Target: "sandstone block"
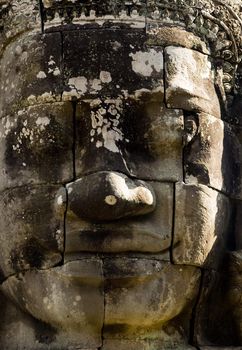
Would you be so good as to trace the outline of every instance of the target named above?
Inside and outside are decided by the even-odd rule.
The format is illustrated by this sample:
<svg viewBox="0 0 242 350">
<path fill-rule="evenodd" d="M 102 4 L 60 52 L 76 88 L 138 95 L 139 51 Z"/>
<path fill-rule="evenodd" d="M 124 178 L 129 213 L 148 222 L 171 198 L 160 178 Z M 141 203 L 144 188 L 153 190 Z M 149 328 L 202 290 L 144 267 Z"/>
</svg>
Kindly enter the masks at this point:
<svg viewBox="0 0 242 350">
<path fill-rule="evenodd" d="M 88 252 L 105 252 L 109 253 L 132 252 L 145 252 L 156 253 L 168 250 L 171 244 L 172 223 L 173 203 L 173 184 L 150 182 L 148 184 L 153 188 L 156 198 L 156 207 L 154 211 L 148 214 L 126 218 L 122 218 L 118 220 L 113 221 L 110 216 L 109 221 L 103 222 L 94 218 L 91 220 L 82 219 L 73 212 L 69 206 L 66 221 L 66 238 L 65 253 L 75 253 L 83 251 Z M 72 196 L 79 196 L 73 191 L 68 194 L 70 203 Z M 91 199 L 95 201 L 95 196 Z M 93 204 L 89 203 L 90 207 Z"/>
<path fill-rule="evenodd" d="M 175 219 L 173 250 L 173 260 L 175 264 L 181 264 L 194 265 L 208 268 L 217 269 L 223 255 L 226 249 L 227 240 L 230 233 L 230 227 L 231 207 L 229 199 L 221 193 L 202 185 L 186 185 L 179 182 L 176 186 L 176 192 L 175 196 L 176 200 Z"/>
<path fill-rule="evenodd" d="M 82 176 L 91 172 L 110 170 L 118 171 L 142 179 L 150 180 L 173 181 L 178 181 L 182 179 L 183 173 L 182 157 L 183 149 L 182 144 L 184 128 L 183 119 L 183 113 L 178 110 L 169 110 L 159 101 L 147 101 L 139 102 L 125 101 L 117 99 L 97 103 L 95 107 L 91 107 L 91 103 L 81 103 L 77 110 L 77 122 L 76 126 L 77 134 L 76 163 L 77 176 Z"/>
<path fill-rule="evenodd" d="M 194 333 L 194 337 L 195 343 L 203 349 L 240 349 L 239 345 L 241 344 L 241 312 L 242 308 L 241 295 L 242 265 L 241 252 L 232 252 L 227 255 L 222 268 L 219 273 L 214 271 L 206 271 L 203 276 L 201 293 L 195 314 Z"/>
<path fill-rule="evenodd" d="M 103 284 L 101 266 L 101 262 L 97 259 L 90 259 L 69 263 L 60 267 L 53 268 L 43 271 L 28 271 L 21 275 L 9 277 L 1 286 L 1 290 L 9 297 L 23 310 L 34 317 L 35 319 L 45 323 L 55 330 L 53 337 L 48 345 L 48 349 L 74 349 L 78 347 L 82 349 L 98 349 L 101 345 L 101 335 L 104 313 L 104 305 L 102 288 Z M 36 338 L 37 349 L 42 349 L 40 342 Z M 34 343 L 31 348 L 35 348 Z"/>
<path fill-rule="evenodd" d="M 13 42 L 7 47 L 1 59 L 0 80 L 0 103 L 1 107 L 0 118 L 21 109 L 26 105 L 39 103 L 45 101 L 50 102 L 60 98 L 62 89 L 61 62 L 61 36 L 59 32 L 46 35 L 36 34 L 25 35 L 23 38 Z"/>
<path fill-rule="evenodd" d="M 73 179 L 73 156 L 72 152 L 73 142 L 73 112 L 71 104 L 67 102 L 61 103 L 46 104 L 28 107 L 11 116 L 5 117 L 0 120 L 0 190 L 7 188 L 25 185 L 29 183 L 33 184 L 46 183 L 64 183 Z"/>
<path fill-rule="evenodd" d="M 86 30 L 84 31 L 67 31 L 63 33 L 64 65 L 65 89 L 63 97 L 66 99 L 79 98 L 99 98 L 100 94 L 107 97 L 134 94 L 136 90 L 144 89 L 153 90 L 157 88 L 163 88 L 163 47 L 146 47 L 145 42 L 146 38 L 144 32 L 139 31 L 135 32 L 123 30 L 107 31 L 103 31 L 100 36 L 100 31 Z"/>
<path fill-rule="evenodd" d="M 159 340 L 155 339 L 151 340 L 139 340 L 141 341 L 135 340 L 129 340 L 123 339 L 125 340 L 109 339 L 105 339 L 104 342 L 103 346 L 100 350 L 114 350 L 112 349 L 121 350 L 157 350 L 155 349 L 164 350 L 192 350 L 197 349 L 189 345 L 176 343 L 175 339 L 173 343 L 174 344 L 166 344 L 166 342 Z"/>
<path fill-rule="evenodd" d="M 61 261 L 64 247 L 64 213 L 56 213 L 56 196 L 59 186 L 43 185 L 41 186 L 25 186 L 13 189 L 7 190 L 1 193 L 0 200 L 0 209 L 1 213 L 0 226 L 1 233 L 0 238 L 1 251 L 0 258 L 1 280 L 17 272 L 37 268 L 39 269 L 52 267 Z"/>
<path fill-rule="evenodd" d="M 104 332 L 104 338 L 137 339 L 146 339 L 151 337 L 165 340 L 169 339 L 169 335 L 162 327 L 184 311 L 186 307 L 191 307 L 195 300 L 198 292 L 200 276 L 200 270 L 194 267 L 176 266 L 167 263 L 154 260 L 144 259 L 138 259 L 120 258 L 118 259 L 105 259 L 103 265 L 105 280 L 105 309 Z M 175 341 L 179 342 L 182 339 L 177 339 L 178 334 L 173 328 Z M 185 315 L 182 316 L 186 319 Z"/>
<path fill-rule="evenodd" d="M 183 109 L 187 111 L 196 111 L 209 113 L 216 117 L 220 118 L 220 104 L 215 90 L 214 81 L 214 76 L 211 62 L 207 55 L 200 53 L 196 51 L 180 47 L 170 46 L 165 49 L 165 64 L 166 86 L 166 101 L 170 108 L 176 108 Z"/>
<path fill-rule="evenodd" d="M 235 130 L 232 126 L 208 114 L 201 113 L 197 116 L 189 116 L 185 117 L 185 134 L 188 141 L 184 151 L 184 163 L 185 179 L 186 183 L 197 183 L 207 185 L 225 193 L 232 197 L 241 198 L 241 174 L 240 165 L 242 161 L 242 144 L 240 140 L 240 129 Z"/>
</svg>

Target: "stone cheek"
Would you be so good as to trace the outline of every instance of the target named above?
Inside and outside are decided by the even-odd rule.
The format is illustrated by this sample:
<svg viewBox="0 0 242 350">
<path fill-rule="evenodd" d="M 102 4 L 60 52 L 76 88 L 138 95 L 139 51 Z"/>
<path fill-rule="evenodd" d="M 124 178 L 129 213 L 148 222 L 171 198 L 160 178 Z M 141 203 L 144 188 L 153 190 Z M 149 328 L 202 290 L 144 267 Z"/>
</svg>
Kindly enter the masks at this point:
<svg viewBox="0 0 242 350">
<path fill-rule="evenodd" d="M 175 195 L 176 201 L 174 235 L 173 248 L 173 260 L 175 264 L 189 265 L 193 265 L 217 270 L 226 250 L 228 237 L 230 233 L 231 205 L 230 200 L 224 195 L 206 186 L 200 185 L 187 185 L 179 182 L 176 186 L 176 193 Z"/>
<path fill-rule="evenodd" d="M 43 104 L 26 108 L 0 120 L 0 191 L 4 189 L 28 184 L 51 183 L 64 183 L 73 179 L 73 156 L 72 152 L 73 140 L 73 127 L 72 123 L 73 113 L 73 109 L 71 103 L 61 103 Z"/>
<path fill-rule="evenodd" d="M 0 239 L 1 250 L 0 261 L 2 279 L 21 271 L 32 269 L 47 269 L 61 262 L 64 245 L 64 212 L 56 209 L 56 196 L 59 186 L 44 185 L 38 186 L 32 186 L 31 185 L 7 190 L 1 193 L 0 205 L 1 215 L 0 228 L 1 232 Z"/>
<path fill-rule="evenodd" d="M 7 47 L 1 59 L 0 78 L 0 102 L 1 108 L 0 113 L 0 117 L 3 117 L 21 109 L 25 106 L 31 104 L 59 101 L 62 90 L 61 63 L 61 37 L 59 33 L 53 33 L 46 35 L 28 35 L 14 42 Z"/>
<path fill-rule="evenodd" d="M 215 82 L 211 63 L 207 55 L 185 48 L 169 46 L 165 50 L 165 70 L 166 92 L 166 103 L 171 108 L 178 108 L 187 111 L 196 111 L 209 113 L 214 116 L 219 118 L 221 116 L 220 105 L 214 84 Z"/>
</svg>

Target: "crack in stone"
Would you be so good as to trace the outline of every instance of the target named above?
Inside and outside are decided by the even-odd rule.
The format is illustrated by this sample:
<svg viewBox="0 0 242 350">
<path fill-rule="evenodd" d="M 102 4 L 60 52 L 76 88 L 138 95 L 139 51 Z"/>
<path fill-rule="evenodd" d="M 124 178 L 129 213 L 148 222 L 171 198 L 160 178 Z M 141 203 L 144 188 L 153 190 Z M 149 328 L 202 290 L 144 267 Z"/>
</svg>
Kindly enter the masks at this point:
<svg viewBox="0 0 242 350">
<path fill-rule="evenodd" d="M 176 183 L 174 183 L 173 186 L 173 205 L 172 222 L 172 228 L 171 237 L 170 254 L 170 263 L 173 264 L 174 264 L 173 254 L 174 244 L 175 227 L 175 223 L 176 207 Z"/>
<path fill-rule="evenodd" d="M 189 344 L 196 347 L 198 349 L 200 349 L 196 346 L 199 344 L 194 344 L 195 327 L 195 323 L 197 312 L 198 305 L 202 294 L 203 288 L 204 273 L 204 269 L 201 269 L 200 267 L 201 275 L 199 287 L 199 288 L 196 300 L 191 313 L 191 316 L 189 330 Z"/>
<path fill-rule="evenodd" d="M 41 30 L 43 34 L 44 32 L 44 8 L 42 0 L 39 0 L 39 8 L 41 23 Z"/>
</svg>

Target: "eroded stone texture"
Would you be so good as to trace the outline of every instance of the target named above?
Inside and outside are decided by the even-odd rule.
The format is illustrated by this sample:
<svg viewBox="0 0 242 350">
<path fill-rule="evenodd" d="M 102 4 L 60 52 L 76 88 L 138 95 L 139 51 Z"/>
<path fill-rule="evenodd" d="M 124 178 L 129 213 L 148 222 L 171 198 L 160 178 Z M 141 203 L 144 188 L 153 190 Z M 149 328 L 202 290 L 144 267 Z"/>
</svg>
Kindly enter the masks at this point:
<svg viewBox="0 0 242 350">
<path fill-rule="evenodd" d="M 186 141 L 186 146 L 184 150 L 184 163 L 185 179 L 186 183 L 197 183 L 207 185 L 217 190 L 225 192 L 228 195 L 237 198 L 241 198 L 241 175 L 242 147 L 240 132 L 238 128 L 236 129 L 230 125 L 210 115 L 201 113 L 196 116 L 188 114 L 185 119 Z"/>
<path fill-rule="evenodd" d="M 154 211 L 149 214 L 138 216 L 134 216 L 135 210 L 135 203 L 133 208 L 134 212 L 132 217 L 124 218 L 128 215 L 124 206 L 123 215 L 118 221 L 109 220 L 105 222 L 98 220 L 99 213 L 96 214 L 97 219 L 95 219 L 95 212 L 92 213 L 92 222 L 75 214 L 75 208 L 72 209 L 68 207 L 66 222 L 66 232 L 65 253 L 71 253 L 84 251 L 89 252 L 106 252 L 110 253 L 127 252 L 133 251 L 138 252 L 147 252 L 156 253 L 168 250 L 171 244 L 173 205 L 173 185 L 164 183 L 150 182 L 149 185 L 153 188 L 156 198 L 156 207 Z M 69 197 L 68 203 L 72 203 L 72 195 L 77 199 L 80 193 L 76 192 L 72 185 L 68 188 L 73 188 L 73 191 L 69 191 L 68 197 Z M 92 203 L 96 201 L 95 197 L 90 196 L 86 205 L 92 207 Z M 103 206 L 105 206 L 106 193 L 104 191 Z M 103 190 L 100 186 L 100 195 Z M 113 191 L 109 195 L 114 196 Z M 112 206 L 110 209 L 113 212 Z"/>
<path fill-rule="evenodd" d="M 99 172 L 87 176 L 67 185 L 67 190 L 69 194 L 68 199 L 69 210 L 79 218 L 87 220 L 102 221 L 115 220 L 126 217 L 138 216 L 147 214 L 155 210 L 156 202 L 155 194 L 152 187 L 143 181 L 137 180 L 132 180 L 125 175 L 114 172 Z M 90 202 L 90 206 L 85 205 Z"/>
<path fill-rule="evenodd" d="M 63 266 L 50 269 L 43 271 L 28 271 L 20 275 L 10 277 L 1 287 L 1 290 L 9 296 L 22 309 L 47 325 L 51 325 L 55 331 L 54 337 L 48 345 L 48 349 L 59 349 L 74 348 L 78 347 L 82 349 L 98 348 L 101 344 L 101 333 L 104 314 L 102 269 L 102 265 L 99 259 L 90 259 L 75 262 L 71 262 Z M 16 342 L 15 348 L 22 345 Z M 39 345 L 37 341 L 37 350 Z"/>
<path fill-rule="evenodd" d="M 241 298 L 242 261 L 241 250 L 236 252 L 229 252 L 225 258 L 224 263 L 220 272 L 205 272 L 203 279 L 203 286 L 196 313 L 195 324 L 195 340 L 198 345 L 215 347 L 215 349 L 240 348 L 241 340 L 241 309 L 242 305 Z"/>
<path fill-rule="evenodd" d="M 64 94 L 64 98 L 69 99 L 73 97 L 100 97 L 100 93 L 104 96 L 109 97 L 113 97 L 121 95 L 132 94 L 137 90 L 144 89 L 154 90 L 163 88 L 163 47 L 148 47 L 144 44 L 146 38 L 143 31 L 132 32 L 123 30 L 111 31 L 102 31 L 100 36 L 100 31 L 87 30 L 81 31 L 63 32 L 64 73 L 66 86 Z"/>
<path fill-rule="evenodd" d="M 188 111 L 196 111 L 209 113 L 214 116 L 219 118 L 221 116 L 219 100 L 215 90 L 214 82 L 214 74 L 212 70 L 212 64 L 208 56 L 190 49 L 172 46 L 168 46 L 165 50 L 166 97 L 166 102 L 170 108 L 179 108 Z"/>
<path fill-rule="evenodd" d="M 201 350 L 241 350 L 241 346 L 228 346 L 224 347 L 223 345 L 223 347 L 219 346 L 220 347 L 214 346 L 203 346 L 198 348 Z"/>
<path fill-rule="evenodd" d="M 10 0 L 12 1 L 5 0 L 1 0 L 0 5 L 0 24 L 1 28 L 0 35 L 0 53 L 9 41 L 11 37 L 14 37 L 33 28 L 37 33 L 41 33 L 41 20 L 40 16 L 39 5 L 40 5 L 38 0 L 24 0 L 26 1 L 18 0 Z"/>
<path fill-rule="evenodd" d="M 73 155 L 72 151 L 73 143 L 73 108 L 70 102 L 65 103 L 43 104 L 36 106 L 31 106 L 17 112 L 14 115 L 5 117 L 0 120 L 0 190 L 7 188 L 25 185 L 29 183 L 33 184 L 48 183 L 64 183 L 73 179 Z"/>
<path fill-rule="evenodd" d="M 226 249 L 227 242 L 230 232 L 230 225 L 231 211 L 230 202 L 228 198 L 222 194 L 214 190 L 202 185 L 187 185 L 179 182 L 176 186 L 175 198 L 176 198 L 174 237 L 172 254 L 174 263 L 179 264 L 195 265 L 212 269 L 217 269 L 221 259 Z"/>
<path fill-rule="evenodd" d="M 155 349 L 164 350 L 188 350 L 197 349 L 194 347 L 190 346 L 186 344 L 179 344 L 179 345 L 174 343 L 172 344 L 164 344 L 164 341 L 158 340 L 145 340 L 141 341 L 135 340 L 134 341 L 123 339 L 124 340 L 112 339 L 106 339 L 105 338 L 103 347 L 100 349 L 105 350 L 111 350 L 115 349 L 120 350 L 138 350 L 136 349 L 143 350 L 151 350 Z"/>
<path fill-rule="evenodd" d="M 165 345 L 182 343 L 187 321 L 190 316 L 187 317 L 186 312 L 190 315 L 191 307 L 199 288 L 200 270 L 194 267 L 176 266 L 155 260 L 141 259 L 105 259 L 103 267 L 105 279 L 105 309 L 104 332 L 104 339 L 116 338 L 125 339 L 148 339 L 152 336 L 153 339 L 161 339 Z M 181 313 L 180 327 L 178 332 L 171 320 Z M 180 298 L 181 293 L 185 298 Z"/>
<path fill-rule="evenodd" d="M 0 238 L 1 252 L 0 256 L 1 276 L 1 280 L 19 271 L 33 269 L 46 269 L 56 265 L 62 260 L 62 255 L 64 247 L 64 212 L 56 213 L 56 196 L 59 186 L 44 185 L 38 186 L 32 186 L 31 185 L 7 190 L 1 193 L 0 202 L 1 220 L 0 227 L 1 233 Z"/>
<path fill-rule="evenodd" d="M 3 275 L 2 290 L 17 308 L 6 306 L 0 326 L 0 347 L 4 350 L 65 350 L 111 350 L 116 349 L 148 350 L 193 349 L 191 343 L 201 346 L 224 346 L 241 344 L 241 261 L 240 254 L 236 253 L 233 268 L 226 269 L 221 263 L 225 250 L 239 248 L 239 229 L 234 233 L 234 228 L 241 220 L 236 221 L 229 196 L 240 198 L 240 153 L 241 133 L 238 127 L 232 128 L 221 120 L 237 122 L 239 118 L 239 103 L 232 111 L 238 118 L 232 121 L 229 115 L 235 74 L 239 60 L 241 36 L 238 5 L 232 9 L 223 3 L 204 0 L 198 4 L 192 0 L 182 1 L 113 1 L 45 0 L 41 12 L 44 36 L 31 32 L 22 36 L 10 36 L 1 63 L 0 130 L 2 134 L 0 164 L 3 172 L 0 202 L 1 218 L 0 223 Z M 26 19 L 21 8 L 30 9 L 30 1 L 12 1 L 19 10 L 19 23 Z M 241 92 L 238 77 L 235 93 Z M 232 30 L 235 40 L 227 32 L 227 27 Z M 3 22 L 0 18 L 0 37 Z M 226 26 L 221 22 L 225 14 Z"/>
<path fill-rule="evenodd" d="M 39 103 L 52 102 L 60 99 L 60 95 L 62 91 L 61 60 L 61 36 L 58 32 L 46 35 L 30 34 L 8 45 L 1 58 L 0 79 L 0 105 L 1 103 L 0 118 L 10 113 L 21 110 L 26 105 Z"/>
<path fill-rule="evenodd" d="M 93 101 L 81 103 L 77 111 L 77 123 L 76 127 L 77 133 L 76 166 L 77 173 L 80 177 L 90 172 L 94 172 L 106 170 L 113 170 L 122 172 L 130 176 L 148 180 L 175 181 L 181 180 L 183 175 L 182 170 L 182 160 L 183 116 L 182 112 L 178 110 L 168 110 L 161 104 L 157 96 L 152 94 L 145 97 L 143 101 L 132 101 L 121 98 L 102 101 Z M 154 99 L 153 103 L 149 99 Z"/>
<path fill-rule="evenodd" d="M 235 228 L 235 245 L 237 250 L 241 250 L 242 248 L 242 202 L 240 201 L 236 201 L 235 204 L 236 209 Z"/>
<path fill-rule="evenodd" d="M 147 18 L 147 31 L 148 37 L 147 44 L 152 45 L 164 46 L 164 47 L 172 45 L 173 46 L 179 46 L 198 51 L 205 54 L 209 55 L 209 49 L 203 41 L 197 36 L 192 33 L 187 31 L 183 28 L 178 26 L 170 26 L 164 25 L 162 26 L 158 23 Z M 151 1 L 148 0 L 148 6 L 152 6 Z"/>
</svg>

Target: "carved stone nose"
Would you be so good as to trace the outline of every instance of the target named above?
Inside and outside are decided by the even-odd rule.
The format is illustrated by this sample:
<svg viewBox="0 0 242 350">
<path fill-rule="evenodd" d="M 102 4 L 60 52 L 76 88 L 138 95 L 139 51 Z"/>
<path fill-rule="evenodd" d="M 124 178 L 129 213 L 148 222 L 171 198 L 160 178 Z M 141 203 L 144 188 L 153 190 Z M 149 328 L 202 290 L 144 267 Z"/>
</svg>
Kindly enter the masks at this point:
<svg viewBox="0 0 242 350">
<path fill-rule="evenodd" d="M 156 202 L 155 198 L 155 194 L 151 186 L 140 180 L 135 180 L 116 172 L 109 172 L 105 171 L 89 175 L 77 180 L 74 182 L 67 185 L 68 195 L 68 206 L 69 210 L 79 217 L 85 219 L 97 221 L 115 220 L 124 217 L 142 215 L 152 212 L 154 210 Z"/>
</svg>

